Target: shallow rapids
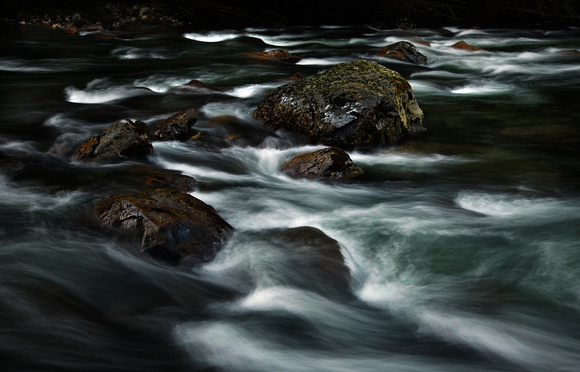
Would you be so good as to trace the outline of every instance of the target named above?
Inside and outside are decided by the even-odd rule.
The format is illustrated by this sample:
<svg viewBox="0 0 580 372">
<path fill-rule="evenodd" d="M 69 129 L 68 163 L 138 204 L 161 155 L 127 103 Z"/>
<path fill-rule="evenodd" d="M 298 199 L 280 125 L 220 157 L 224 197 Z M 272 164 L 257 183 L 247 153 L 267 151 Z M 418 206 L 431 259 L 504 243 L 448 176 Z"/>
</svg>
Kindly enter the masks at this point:
<svg viewBox="0 0 580 372">
<path fill-rule="evenodd" d="M 4 370 L 138 371 L 149 370 L 180 371 L 576 371 L 580 362 L 580 89 L 579 57 L 565 51 L 580 49 L 580 31 L 422 29 L 410 31 L 328 26 L 319 28 L 255 29 L 184 33 L 173 30 L 111 33 L 109 39 L 90 32 L 76 37 L 45 29 L 27 28 L 3 36 L 0 63 L 0 315 L 0 346 Z M 301 153 L 324 148 L 305 144 L 291 133 L 272 131 L 251 117 L 254 110 L 268 92 L 296 72 L 309 76 L 332 65 L 361 58 L 375 61 L 399 72 L 410 82 L 425 116 L 426 132 L 391 148 L 350 152 L 353 162 L 366 171 L 362 180 L 342 182 L 292 179 L 279 170 L 282 163 Z M 201 112 L 195 127 L 212 142 L 156 142 L 146 166 L 175 170 L 196 178 L 200 188 L 191 194 L 212 205 L 237 231 L 213 262 L 193 269 L 172 266 L 140 254 L 134 244 L 100 231 L 90 217 L 91 206 L 106 194 L 138 191 L 139 187 L 125 175 L 142 163 L 130 161 L 112 165 L 85 164 L 74 159 L 76 147 L 122 118 L 135 118 L 150 124 L 193 106 Z M 347 292 L 305 281 L 302 269 L 292 265 L 296 258 L 276 244 L 272 234 L 282 229 L 311 225 L 338 241 L 353 279 Z M 381 48 L 403 39 L 413 43 L 430 61 L 423 67 L 373 55 Z M 282 48 L 305 58 L 295 65 L 253 59 L 246 53 Z M 461 40 L 485 50 L 478 52 L 460 51 L 450 46 Z M 220 91 L 183 86 L 194 78 Z"/>
</svg>

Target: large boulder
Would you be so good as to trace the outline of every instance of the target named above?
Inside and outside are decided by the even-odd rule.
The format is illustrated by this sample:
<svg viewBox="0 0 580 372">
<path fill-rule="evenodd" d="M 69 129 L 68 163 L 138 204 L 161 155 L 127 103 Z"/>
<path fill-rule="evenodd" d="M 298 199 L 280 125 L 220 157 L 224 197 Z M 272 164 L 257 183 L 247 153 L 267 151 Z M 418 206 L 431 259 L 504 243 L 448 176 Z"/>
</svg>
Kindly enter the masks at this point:
<svg viewBox="0 0 580 372">
<path fill-rule="evenodd" d="M 197 120 L 199 115 L 198 110 L 191 108 L 175 114 L 167 119 L 158 121 L 153 125 L 151 133 L 152 140 L 157 141 L 163 141 L 184 140 L 188 138 L 190 134 L 190 129 Z"/>
<path fill-rule="evenodd" d="M 385 47 L 375 54 L 377 55 L 402 61 L 422 65 L 427 63 L 427 57 L 421 53 L 412 43 L 405 41 L 401 41 Z"/>
<path fill-rule="evenodd" d="M 400 74 L 376 63 L 363 60 L 358 60 L 337 65 L 312 77 L 296 81 L 274 89 L 261 103 L 254 113 L 254 117 L 275 129 L 285 129 L 299 133 L 307 137 L 311 143 L 319 143 L 348 149 L 359 148 L 368 148 L 395 143 L 406 136 L 423 131 L 423 113 L 416 100 L 410 85 Z"/>
<path fill-rule="evenodd" d="M 339 148 L 326 148 L 314 152 L 302 154 L 295 157 L 290 160 L 282 166 L 282 171 L 293 177 L 302 178 L 314 178 L 325 177 L 339 179 L 352 179 L 360 176 L 365 172 L 359 167 L 354 165 L 349 155 L 343 150 Z"/>
<path fill-rule="evenodd" d="M 170 261 L 179 261 L 183 259 L 193 263 L 206 262 L 212 259 L 232 232 L 233 228 L 210 206 L 185 192 L 162 189 L 158 189 L 131 194 L 109 195 L 98 202 L 95 207 L 98 221 L 105 227 L 112 228 L 136 237 L 140 240 L 141 249 L 148 252 L 154 257 Z"/>
<path fill-rule="evenodd" d="M 99 135 L 91 138 L 84 143 L 79 149 L 76 156 L 81 160 L 98 161 L 115 161 L 124 160 L 132 158 L 144 157 L 152 152 L 153 148 L 149 134 L 148 128 L 145 123 L 135 119 L 124 119 L 116 122 Z"/>
</svg>

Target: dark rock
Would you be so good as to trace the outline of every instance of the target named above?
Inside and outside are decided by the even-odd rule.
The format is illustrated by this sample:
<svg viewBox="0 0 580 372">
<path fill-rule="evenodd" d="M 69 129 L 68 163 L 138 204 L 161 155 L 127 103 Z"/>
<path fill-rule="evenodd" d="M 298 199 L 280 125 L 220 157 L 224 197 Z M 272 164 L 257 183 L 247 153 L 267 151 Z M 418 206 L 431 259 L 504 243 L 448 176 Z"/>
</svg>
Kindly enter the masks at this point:
<svg viewBox="0 0 580 372">
<path fill-rule="evenodd" d="M 219 91 L 219 89 L 209 86 L 202 82 L 198 80 L 192 80 L 183 86 L 191 88 L 197 88 L 204 89 L 217 92 Z"/>
<path fill-rule="evenodd" d="M 282 77 L 277 79 L 277 81 L 291 81 L 300 80 L 304 78 L 304 74 L 298 72 L 288 76 Z"/>
<path fill-rule="evenodd" d="M 349 288 L 351 277 L 350 271 L 345 264 L 339 243 L 317 228 L 305 226 L 287 229 L 276 233 L 272 242 L 288 253 L 285 264 L 293 275 L 286 280 L 292 284 L 302 285 L 310 289 L 316 288 L 324 291 L 330 288 L 334 289 L 345 290 Z"/>
<path fill-rule="evenodd" d="M 282 62 L 290 63 L 294 64 L 300 61 L 302 57 L 293 54 L 289 52 L 284 50 L 277 49 L 266 52 L 253 52 L 247 53 L 251 56 L 257 58 L 269 60 L 274 60 Z"/>
<path fill-rule="evenodd" d="M 141 240 L 141 249 L 148 252 L 153 257 L 170 261 L 178 261 L 186 258 L 190 262 L 206 262 L 212 259 L 219 250 L 222 244 L 232 233 L 233 229 L 226 221 L 221 218 L 214 208 L 185 192 L 162 189 L 157 189 L 134 194 L 109 195 L 98 202 L 95 208 L 99 222 L 106 227 L 116 229 L 134 236 Z"/>
<path fill-rule="evenodd" d="M 380 56 L 386 57 L 416 64 L 420 64 L 422 65 L 427 63 L 427 57 L 420 53 L 418 49 L 411 43 L 406 41 L 401 41 L 382 48 L 379 52 L 375 53 Z"/>
<path fill-rule="evenodd" d="M 272 128 L 290 130 L 306 136 L 311 143 L 320 143 L 347 149 L 358 148 L 367 148 L 391 144 L 409 135 L 423 131 L 423 113 L 416 100 L 410 85 L 400 74 L 376 63 L 363 60 L 359 60 L 334 66 L 326 71 L 279 87 L 270 92 L 254 112 L 254 117 Z"/>
<path fill-rule="evenodd" d="M 302 154 L 295 157 L 282 166 L 283 171 L 292 177 L 307 178 L 326 177 L 338 179 L 350 179 L 358 177 L 364 173 L 363 170 L 354 164 L 349 156 L 344 150 L 337 148 L 326 148 L 315 152 Z"/>
<path fill-rule="evenodd" d="M 146 124 L 136 119 L 124 119 L 116 122 L 98 136 L 91 138 L 81 146 L 77 153 L 77 157 L 82 160 L 103 161 L 125 160 L 125 159 L 142 157 L 151 153 L 153 149 Z"/>
<path fill-rule="evenodd" d="M 196 109 L 191 108 L 176 114 L 167 119 L 159 121 L 153 125 L 151 136 L 152 139 L 156 141 L 161 141 L 184 140 L 188 138 L 190 134 L 190 130 L 194 123 L 197 121 L 199 113 Z"/>
<path fill-rule="evenodd" d="M 580 51 L 578 50 L 566 50 L 559 53 L 564 54 L 565 54 L 573 56 L 580 56 Z"/>
<path fill-rule="evenodd" d="M 162 188 L 180 191 L 192 191 L 197 189 L 197 182 L 193 177 L 187 176 L 175 171 L 164 169 L 158 169 L 149 167 L 139 166 L 128 171 L 126 178 L 135 179 L 135 184 L 141 183 L 148 189 L 158 189 Z"/>
<path fill-rule="evenodd" d="M 461 50 L 472 51 L 483 51 L 483 49 L 467 44 L 465 41 L 459 41 L 451 46 L 452 48 Z"/>
</svg>

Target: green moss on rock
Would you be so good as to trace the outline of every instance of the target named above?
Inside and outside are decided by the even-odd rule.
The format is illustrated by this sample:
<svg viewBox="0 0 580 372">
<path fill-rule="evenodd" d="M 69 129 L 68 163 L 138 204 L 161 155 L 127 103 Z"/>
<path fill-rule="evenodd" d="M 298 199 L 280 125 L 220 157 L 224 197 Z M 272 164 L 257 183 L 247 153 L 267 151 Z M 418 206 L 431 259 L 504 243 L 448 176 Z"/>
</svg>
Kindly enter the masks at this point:
<svg viewBox="0 0 580 372">
<path fill-rule="evenodd" d="M 416 101 L 410 85 L 400 74 L 376 63 L 363 60 L 359 60 L 337 65 L 312 77 L 293 82 L 273 90 L 258 107 L 254 114 L 257 119 L 276 129 L 285 129 L 306 135 L 312 143 L 319 143 L 346 148 L 365 148 L 391 144 L 407 136 L 425 130 L 422 124 L 423 114 Z"/>
</svg>

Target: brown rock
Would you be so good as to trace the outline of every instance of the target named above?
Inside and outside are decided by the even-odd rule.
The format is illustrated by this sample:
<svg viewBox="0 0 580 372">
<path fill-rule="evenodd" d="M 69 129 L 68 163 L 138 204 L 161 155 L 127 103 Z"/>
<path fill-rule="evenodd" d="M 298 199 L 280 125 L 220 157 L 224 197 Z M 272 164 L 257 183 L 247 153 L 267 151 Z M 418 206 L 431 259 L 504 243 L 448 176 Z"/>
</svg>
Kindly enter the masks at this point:
<svg viewBox="0 0 580 372">
<path fill-rule="evenodd" d="M 559 53 L 564 54 L 575 56 L 580 56 L 580 51 L 578 50 L 566 50 Z"/>
<path fill-rule="evenodd" d="M 343 150 L 339 148 L 326 148 L 315 152 L 302 154 L 295 157 L 282 166 L 282 170 L 290 176 L 300 178 L 312 178 L 325 177 L 337 179 L 352 179 L 360 176 L 364 173 L 362 169 L 354 165 L 348 154 Z"/>
<path fill-rule="evenodd" d="M 202 82 L 198 80 L 192 80 L 183 86 L 186 86 L 184 87 L 197 88 L 204 89 L 212 91 L 219 91 L 219 89 L 209 86 Z"/>
<path fill-rule="evenodd" d="M 485 51 L 482 49 L 468 44 L 464 41 L 460 41 L 450 46 L 453 48 L 461 50 L 474 51 Z"/>
<path fill-rule="evenodd" d="M 153 125 L 151 137 L 154 141 L 163 141 L 184 140 L 188 138 L 190 133 L 190 129 L 197 120 L 199 114 L 197 110 L 193 108 L 185 110 L 174 115 L 167 119 L 159 121 Z"/>
<path fill-rule="evenodd" d="M 284 50 L 277 49 L 266 52 L 251 52 L 247 54 L 251 56 L 260 59 L 272 60 L 294 64 L 300 61 L 302 57 L 293 54 L 289 52 Z"/>
<path fill-rule="evenodd" d="M 186 258 L 190 262 L 197 263 L 210 261 L 219 250 L 224 242 L 234 230 L 226 221 L 221 218 L 214 208 L 185 192 L 158 189 L 132 194 L 110 195 L 99 201 L 95 207 L 98 221 L 104 226 L 137 237 L 140 241 L 141 250 L 148 252 L 153 257 L 170 261 L 179 261 Z"/>
</svg>

